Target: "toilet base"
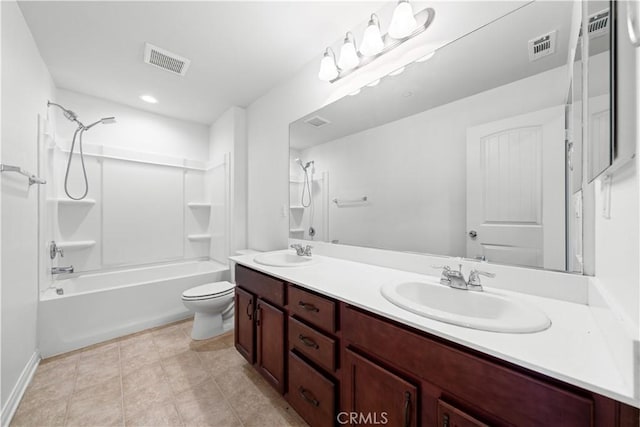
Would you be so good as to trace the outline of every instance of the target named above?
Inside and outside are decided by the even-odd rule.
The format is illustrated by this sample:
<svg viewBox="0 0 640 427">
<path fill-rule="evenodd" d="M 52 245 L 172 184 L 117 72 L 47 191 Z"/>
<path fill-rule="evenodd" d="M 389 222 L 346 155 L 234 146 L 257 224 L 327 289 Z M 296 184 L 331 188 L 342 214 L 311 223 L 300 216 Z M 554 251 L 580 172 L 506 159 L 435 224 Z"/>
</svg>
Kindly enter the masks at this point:
<svg viewBox="0 0 640 427">
<path fill-rule="evenodd" d="M 192 340 L 205 340 L 217 336 L 224 332 L 222 313 L 214 314 L 199 312 L 195 313 L 191 335 Z"/>
</svg>

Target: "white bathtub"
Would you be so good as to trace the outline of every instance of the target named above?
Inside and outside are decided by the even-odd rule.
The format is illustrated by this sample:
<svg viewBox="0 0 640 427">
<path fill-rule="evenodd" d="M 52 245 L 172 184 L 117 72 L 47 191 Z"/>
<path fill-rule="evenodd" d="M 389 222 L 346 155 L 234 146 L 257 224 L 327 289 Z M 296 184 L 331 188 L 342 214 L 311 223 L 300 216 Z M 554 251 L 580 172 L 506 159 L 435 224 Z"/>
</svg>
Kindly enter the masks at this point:
<svg viewBox="0 0 640 427">
<path fill-rule="evenodd" d="M 187 261 L 183 262 L 97 273 L 79 274 L 67 279 L 54 281 L 51 287 L 41 294 L 39 310 L 38 328 L 41 356 L 48 357 L 149 328 L 185 318 L 191 315 L 181 302 L 181 295 L 184 290 L 201 284 L 229 279 L 229 267 L 214 261 Z M 56 294 L 56 288 L 63 290 L 63 295 Z"/>
</svg>

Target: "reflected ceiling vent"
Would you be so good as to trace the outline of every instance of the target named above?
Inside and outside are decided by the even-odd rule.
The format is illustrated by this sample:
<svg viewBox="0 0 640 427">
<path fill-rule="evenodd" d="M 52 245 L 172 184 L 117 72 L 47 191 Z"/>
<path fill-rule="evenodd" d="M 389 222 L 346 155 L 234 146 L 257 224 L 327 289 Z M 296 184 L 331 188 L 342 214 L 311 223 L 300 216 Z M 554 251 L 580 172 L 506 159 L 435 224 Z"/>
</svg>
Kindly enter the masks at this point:
<svg viewBox="0 0 640 427">
<path fill-rule="evenodd" d="M 530 61 L 534 61 L 554 53 L 556 48 L 556 30 L 553 31 L 529 41 L 528 44 L 528 49 L 529 57 Z"/>
<path fill-rule="evenodd" d="M 149 43 L 145 43 L 144 62 L 177 75 L 184 76 L 188 69 L 191 61 L 179 55 L 153 45 Z"/>
<path fill-rule="evenodd" d="M 588 24 L 588 31 L 590 38 L 595 38 L 607 34 L 609 30 L 609 9 L 606 9 L 590 16 L 589 15 Z"/>
<path fill-rule="evenodd" d="M 306 123 L 315 127 L 320 127 L 326 125 L 330 123 L 330 121 L 319 116 L 315 116 L 303 121 Z"/>
</svg>

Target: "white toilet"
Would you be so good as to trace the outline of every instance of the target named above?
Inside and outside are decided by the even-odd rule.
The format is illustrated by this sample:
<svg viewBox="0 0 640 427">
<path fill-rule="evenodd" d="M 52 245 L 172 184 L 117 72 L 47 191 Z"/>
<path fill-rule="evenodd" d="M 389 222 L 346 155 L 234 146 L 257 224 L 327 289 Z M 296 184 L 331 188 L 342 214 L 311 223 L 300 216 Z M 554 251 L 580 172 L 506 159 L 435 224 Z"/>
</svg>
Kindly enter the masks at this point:
<svg viewBox="0 0 640 427">
<path fill-rule="evenodd" d="M 202 340 L 211 338 L 233 328 L 233 311 L 234 293 L 235 285 L 227 281 L 223 281 L 201 285 L 184 291 L 182 295 L 182 301 L 187 308 L 195 312 L 195 316 L 191 336 L 193 340 Z"/>
</svg>

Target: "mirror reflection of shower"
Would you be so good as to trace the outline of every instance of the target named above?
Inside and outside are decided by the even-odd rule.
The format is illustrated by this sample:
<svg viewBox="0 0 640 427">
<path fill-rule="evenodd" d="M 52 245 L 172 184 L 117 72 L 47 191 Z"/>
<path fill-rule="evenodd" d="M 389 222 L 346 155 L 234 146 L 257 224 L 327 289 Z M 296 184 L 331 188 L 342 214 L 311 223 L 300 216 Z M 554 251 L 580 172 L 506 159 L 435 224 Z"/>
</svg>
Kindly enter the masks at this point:
<svg viewBox="0 0 640 427">
<path fill-rule="evenodd" d="M 305 208 L 310 208 L 309 227 L 308 232 L 310 237 L 314 237 L 316 233 L 315 229 L 313 226 L 313 215 L 314 211 L 312 193 L 313 174 L 315 173 L 315 164 L 313 160 L 305 163 L 299 158 L 296 158 L 296 163 L 300 166 L 304 173 L 304 179 L 301 197 L 301 205 Z"/>
<path fill-rule="evenodd" d="M 74 132 L 65 173 L 64 190 L 68 197 L 73 200 L 82 200 L 87 196 L 89 189 L 87 174 L 84 159 L 82 140 L 83 133 L 87 131 L 98 124 L 111 124 L 116 122 L 115 117 L 106 117 L 88 125 L 85 125 L 79 121 L 76 113 L 58 104 L 48 101 L 47 106 L 55 106 L 62 110 L 64 117 L 70 121 L 75 122 L 78 126 Z M 80 197 L 75 197 L 70 194 L 68 187 L 68 180 L 71 164 L 77 138 L 78 141 L 79 151 L 82 170 L 84 179 L 85 189 L 83 193 Z"/>
</svg>

